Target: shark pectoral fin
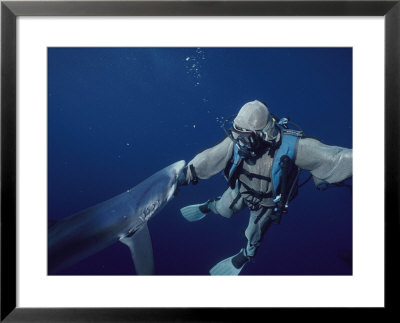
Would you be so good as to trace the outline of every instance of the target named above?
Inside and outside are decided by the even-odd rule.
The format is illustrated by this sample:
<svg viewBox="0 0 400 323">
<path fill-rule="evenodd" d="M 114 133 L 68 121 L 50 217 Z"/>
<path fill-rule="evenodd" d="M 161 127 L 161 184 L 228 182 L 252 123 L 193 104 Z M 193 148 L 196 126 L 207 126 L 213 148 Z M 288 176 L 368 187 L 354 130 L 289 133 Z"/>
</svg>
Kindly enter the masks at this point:
<svg viewBox="0 0 400 323">
<path fill-rule="evenodd" d="M 151 239 L 147 224 L 145 224 L 142 228 L 137 231 L 131 236 L 120 239 L 120 241 L 129 247 L 135 268 L 138 275 L 154 275 L 154 264 L 153 251 Z"/>
</svg>

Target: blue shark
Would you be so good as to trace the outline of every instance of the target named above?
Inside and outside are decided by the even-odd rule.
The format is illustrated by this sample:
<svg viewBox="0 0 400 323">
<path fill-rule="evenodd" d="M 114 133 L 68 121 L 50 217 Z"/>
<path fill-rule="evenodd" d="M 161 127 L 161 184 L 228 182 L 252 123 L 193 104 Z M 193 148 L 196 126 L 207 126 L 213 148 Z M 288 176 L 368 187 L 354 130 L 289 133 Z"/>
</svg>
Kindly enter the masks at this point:
<svg viewBox="0 0 400 323">
<path fill-rule="evenodd" d="M 151 275 L 155 272 L 154 268 L 153 249 L 147 223 L 149 219 L 159 212 L 173 197 L 177 187 L 177 180 L 185 165 L 185 161 L 181 160 L 166 167 L 127 191 L 110 199 L 61 220 L 48 229 L 48 273 L 53 274 L 65 269 L 82 260 L 119 241 L 129 247 L 137 275 Z"/>
</svg>

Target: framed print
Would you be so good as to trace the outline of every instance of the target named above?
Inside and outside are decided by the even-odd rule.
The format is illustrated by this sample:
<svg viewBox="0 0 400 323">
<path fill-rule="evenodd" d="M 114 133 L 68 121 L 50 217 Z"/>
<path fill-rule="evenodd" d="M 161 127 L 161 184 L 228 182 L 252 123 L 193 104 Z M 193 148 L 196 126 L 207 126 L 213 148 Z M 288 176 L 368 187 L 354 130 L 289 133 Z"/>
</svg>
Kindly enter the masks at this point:
<svg viewBox="0 0 400 323">
<path fill-rule="evenodd" d="M 1 319 L 5 321 L 87 321 L 234 320 L 238 309 L 248 315 L 279 309 L 375 308 L 378 313 L 394 312 L 398 244 L 397 127 L 399 100 L 399 1 L 243 1 L 87 1 L 2 1 L 1 11 L 2 102 L 1 109 L 2 166 L 1 229 Z M 246 115 L 248 109 L 257 109 L 262 116 L 254 120 Z M 315 162 L 313 153 L 324 150 Z M 254 125 L 264 117 L 262 126 Z M 260 159 L 267 168 L 258 167 Z M 282 155 L 280 164 L 273 160 Z"/>
</svg>

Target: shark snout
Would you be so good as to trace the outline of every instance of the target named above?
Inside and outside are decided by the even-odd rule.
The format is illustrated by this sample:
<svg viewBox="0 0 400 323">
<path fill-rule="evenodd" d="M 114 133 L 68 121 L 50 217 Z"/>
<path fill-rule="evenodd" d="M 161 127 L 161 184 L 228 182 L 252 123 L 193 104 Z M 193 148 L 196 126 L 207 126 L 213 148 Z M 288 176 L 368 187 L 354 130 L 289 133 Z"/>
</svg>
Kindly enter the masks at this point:
<svg viewBox="0 0 400 323">
<path fill-rule="evenodd" d="M 176 182 L 179 176 L 183 170 L 186 164 L 187 163 L 183 160 L 181 160 L 171 165 L 172 170 L 173 168 L 174 174 L 174 178 L 175 182 Z"/>
<path fill-rule="evenodd" d="M 173 197 L 177 187 L 178 182 L 177 184 L 178 179 L 184 168 L 186 164 L 187 163 L 183 160 L 182 160 L 175 163 L 170 166 L 171 175 L 168 193 L 167 196 L 167 201 L 168 201 Z"/>
</svg>

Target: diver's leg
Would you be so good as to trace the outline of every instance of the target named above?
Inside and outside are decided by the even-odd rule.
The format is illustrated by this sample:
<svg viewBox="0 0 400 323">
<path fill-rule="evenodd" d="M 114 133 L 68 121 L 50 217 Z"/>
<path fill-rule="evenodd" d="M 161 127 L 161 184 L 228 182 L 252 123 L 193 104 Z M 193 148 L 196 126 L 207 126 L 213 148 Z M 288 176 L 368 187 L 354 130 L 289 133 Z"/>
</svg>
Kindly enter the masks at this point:
<svg viewBox="0 0 400 323">
<path fill-rule="evenodd" d="M 270 209 L 262 208 L 256 211 L 251 211 L 250 215 L 249 224 L 246 230 L 245 234 L 248 241 L 246 248 L 242 248 L 238 253 L 217 263 L 215 266 L 210 269 L 210 274 L 213 275 L 239 275 L 239 274 L 245 265 L 250 259 L 252 257 L 254 257 L 256 251 L 259 245 L 263 235 L 270 222 L 269 217 Z"/>
<path fill-rule="evenodd" d="M 217 263 L 214 267 L 210 269 L 210 275 L 238 275 L 245 265 L 251 258 L 255 256 L 257 250 L 266 231 L 272 222 L 270 216 L 272 212 L 271 208 L 260 207 L 262 208 L 250 212 L 249 223 L 245 233 L 248 242 L 246 247 L 241 249 L 238 253 Z"/>
<path fill-rule="evenodd" d="M 261 242 L 262 238 L 272 221 L 269 216 L 273 209 L 261 207 L 261 209 L 250 211 L 250 217 L 248 226 L 245 232 L 246 237 L 248 241 L 246 248 L 241 249 L 240 252 L 235 255 L 221 261 L 210 270 L 210 275 L 239 275 L 244 266 L 255 254 Z"/>
<path fill-rule="evenodd" d="M 262 208 L 250 212 L 249 224 L 245 232 L 245 235 L 248 241 L 245 251 L 245 255 L 250 258 L 255 256 L 257 250 L 261 243 L 262 238 L 272 222 L 270 215 L 272 211 L 272 208 L 266 208 L 262 207 Z"/>
<path fill-rule="evenodd" d="M 234 214 L 238 212 L 244 208 L 243 198 L 239 194 L 238 190 L 236 188 L 234 189 L 228 188 L 223 194 L 221 198 L 212 200 L 208 204 L 208 209 L 214 213 L 219 214 L 224 217 L 229 218 Z"/>
<path fill-rule="evenodd" d="M 204 203 L 187 206 L 181 209 L 182 215 L 189 221 L 197 221 L 203 218 L 207 213 L 212 212 L 216 214 L 219 214 L 227 218 L 229 218 L 235 213 L 241 210 L 244 206 L 243 200 L 240 196 L 237 189 L 228 188 L 223 194 L 222 197 L 215 198 L 208 201 Z"/>
</svg>

